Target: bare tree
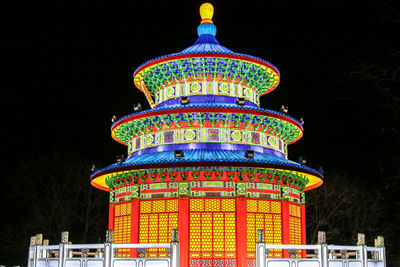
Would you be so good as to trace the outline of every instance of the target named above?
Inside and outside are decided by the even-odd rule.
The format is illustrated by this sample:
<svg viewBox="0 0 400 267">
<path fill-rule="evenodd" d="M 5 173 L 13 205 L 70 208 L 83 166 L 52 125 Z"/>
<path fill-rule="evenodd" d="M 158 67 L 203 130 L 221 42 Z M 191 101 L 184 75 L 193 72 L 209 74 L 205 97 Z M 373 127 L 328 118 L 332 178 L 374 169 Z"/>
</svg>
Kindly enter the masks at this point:
<svg viewBox="0 0 400 267">
<path fill-rule="evenodd" d="M 60 232 L 68 229 L 71 234 L 71 240 L 75 243 L 97 242 L 106 230 L 108 194 L 92 187 L 89 180 L 91 162 L 86 159 L 74 154 L 54 150 L 45 154 L 30 158 L 20 164 L 16 170 L 7 177 L 1 193 L 7 202 L 12 203 L 12 208 L 5 211 L 7 219 L 2 222 L 5 226 L 0 227 L 0 257 L 5 265 L 22 265 L 22 261 L 26 259 L 26 254 L 30 236 L 41 232 L 53 243 L 58 243 Z"/>
</svg>

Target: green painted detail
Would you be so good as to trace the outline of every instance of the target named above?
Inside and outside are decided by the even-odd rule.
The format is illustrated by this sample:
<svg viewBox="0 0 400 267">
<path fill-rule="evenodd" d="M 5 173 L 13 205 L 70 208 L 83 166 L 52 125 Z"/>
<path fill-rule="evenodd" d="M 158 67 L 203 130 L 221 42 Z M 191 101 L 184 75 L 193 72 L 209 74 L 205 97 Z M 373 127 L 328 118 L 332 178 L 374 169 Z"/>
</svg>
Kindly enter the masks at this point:
<svg viewBox="0 0 400 267">
<path fill-rule="evenodd" d="M 115 193 L 114 192 L 110 192 L 109 201 L 111 203 L 115 202 Z"/>
<path fill-rule="evenodd" d="M 240 195 L 238 196 L 242 195 L 245 196 L 246 194 L 246 183 L 244 182 L 240 182 L 236 183 L 236 195 Z"/>
<path fill-rule="evenodd" d="M 186 196 L 186 195 L 188 196 L 190 192 L 190 188 L 189 183 L 185 182 L 181 182 L 183 183 L 179 183 L 179 185 L 178 192 L 180 196 Z"/>
<path fill-rule="evenodd" d="M 280 137 L 284 142 L 289 143 L 294 140 L 296 140 L 301 133 L 301 129 L 297 126 L 284 120 L 266 116 L 237 113 L 218 113 L 202 112 L 200 113 L 187 113 L 160 115 L 152 116 L 145 118 L 139 119 L 122 124 L 115 128 L 113 132 L 117 139 L 128 145 L 129 141 L 136 135 L 143 134 L 147 131 L 152 131 L 153 127 L 156 127 L 159 131 L 164 124 L 169 129 L 173 123 L 180 127 L 184 121 L 190 127 L 196 122 L 203 126 L 208 121 L 214 126 L 220 121 L 223 126 L 227 126 L 231 120 L 235 128 L 241 124 L 247 129 L 251 124 L 255 128 L 272 133 Z M 275 140 L 271 138 L 270 143 L 275 142 Z"/>
<path fill-rule="evenodd" d="M 167 188 L 167 184 L 165 183 L 152 183 L 154 184 L 150 184 L 150 189 L 163 189 Z"/>
<path fill-rule="evenodd" d="M 265 183 L 282 183 L 291 187 L 297 188 L 301 191 L 303 191 L 309 180 L 307 177 L 300 173 L 292 171 L 278 170 L 258 168 L 240 167 L 179 167 L 175 168 L 166 168 L 142 170 L 122 173 L 115 173 L 108 175 L 105 179 L 106 185 L 112 190 L 132 184 L 137 184 L 139 180 L 145 183 L 149 180 L 153 182 L 158 178 L 163 182 L 168 176 L 173 182 L 179 175 L 184 182 L 190 175 L 196 181 L 202 173 L 207 180 L 214 179 L 220 179 L 224 173 L 225 173 L 229 180 L 232 181 L 236 178 L 238 180 L 242 182 L 246 176 L 252 183 L 257 178 L 261 180 L 260 186 L 272 186 Z M 211 184 L 216 183 L 214 184 L 221 183 L 218 181 L 207 181 Z M 180 181 L 179 185 L 184 184 Z M 157 187 L 161 185 L 153 185 Z"/>
<path fill-rule="evenodd" d="M 152 135 L 147 135 L 146 138 L 146 142 L 147 144 L 151 144 L 154 140 L 154 136 Z"/>
<path fill-rule="evenodd" d="M 237 80 L 255 89 L 260 95 L 270 90 L 276 86 L 279 80 L 278 74 L 268 68 L 263 68 L 257 64 L 234 59 L 218 58 L 205 57 L 203 58 L 195 58 L 181 59 L 158 64 L 145 69 L 135 76 L 135 82 L 139 85 L 142 78 L 147 88 L 152 94 L 156 94 L 158 90 L 168 83 L 176 82 L 182 79 L 187 80 L 190 76 L 196 79 L 205 79 L 211 75 L 214 79 L 218 77 L 224 81 L 233 80 Z M 191 91 L 200 91 L 200 86 L 190 87 Z"/>
<path fill-rule="evenodd" d="M 272 184 L 267 184 L 261 183 L 257 185 L 259 186 L 258 187 L 261 189 L 265 189 L 272 190 L 273 188 Z"/>
<path fill-rule="evenodd" d="M 132 193 L 131 197 L 134 198 L 139 198 L 140 196 L 140 187 L 135 185 L 134 185 L 132 186 L 131 187 Z"/>
<path fill-rule="evenodd" d="M 222 182 L 218 181 L 206 181 L 205 183 L 204 181 L 204 186 L 209 187 L 218 187 L 222 186 Z"/>
<path fill-rule="evenodd" d="M 194 130 L 190 129 L 189 130 L 185 130 L 185 135 L 184 133 L 186 140 L 190 140 L 194 139 L 194 138 L 196 135 Z"/>
<path fill-rule="evenodd" d="M 225 83 L 223 84 L 221 84 L 219 88 L 220 91 L 224 93 L 228 93 L 229 91 L 229 85 Z"/>
<path fill-rule="evenodd" d="M 290 197 L 289 194 L 289 188 L 287 187 L 281 187 L 281 199 L 286 198 L 286 199 Z"/>
<path fill-rule="evenodd" d="M 232 139 L 236 141 L 240 141 L 242 137 L 241 131 L 237 130 L 235 130 L 231 135 Z"/>
</svg>

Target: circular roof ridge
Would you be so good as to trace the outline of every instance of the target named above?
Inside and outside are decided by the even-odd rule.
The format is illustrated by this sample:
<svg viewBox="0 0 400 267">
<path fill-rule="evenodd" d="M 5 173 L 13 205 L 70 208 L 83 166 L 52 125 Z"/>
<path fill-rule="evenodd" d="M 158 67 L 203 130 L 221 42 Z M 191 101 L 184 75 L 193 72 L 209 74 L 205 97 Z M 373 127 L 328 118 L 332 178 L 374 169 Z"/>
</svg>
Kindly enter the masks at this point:
<svg viewBox="0 0 400 267">
<path fill-rule="evenodd" d="M 129 114 L 122 117 L 116 120 L 111 126 L 111 131 L 125 120 L 131 117 L 143 115 L 149 113 L 154 113 L 160 111 L 175 110 L 179 110 L 201 108 L 208 108 L 206 109 L 215 108 L 224 108 L 228 109 L 233 108 L 231 109 L 249 110 L 258 111 L 268 113 L 291 120 L 297 123 L 300 127 L 303 132 L 304 128 L 301 122 L 295 118 L 285 113 L 253 106 L 240 106 L 231 104 L 209 103 L 201 103 L 197 104 L 191 104 L 183 106 L 181 105 L 175 105 L 160 107 Z"/>
<path fill-rule="evenodd" d="M 211 157 L 206 160 L 199 158 L 184 159 L 172 157 L 167 161 L 164 155 L 169 154 L 173 155 L 173 151 L 165 151 L 151 154 L 151 160 L 150 158 L 139 161 L 140 158 L 147 158 L 147 154 L 136 157 L 134 160 L 129 160 L 125 162 L 112 164 L 107 166 L 92 173 L 90 177 L 91 180 L 106 173 L 110 173 L 109 170 L 113 172 L 126 169 L 131 167 L 138 166 L 141 168 L 159 168 L 166 165 L 167 166 L 173 164 L 184 164 L 199 163 L 206 164 L 211 162 L 221 164 L 225 163 L 226 164 L 251 163 L 252 167 L 256 167 L 260 164 L 269 164 L 284 167 L 294 168 L 301 171 L 315 175 L 323 179 L 323 174 L 313 168 L 287 159 L 283 160 L 274 156 L 266 156 L 261 153 L 254 152 L 263 157 L 259 159 L 246 159 L 243 155 L 243 159 L 238 159 L 236 154 L 239 154 L 243 151 L 225 150 L 234 157 L 226 157 L 226 159 L 219 158 L 215 159 Z M 187 152 L 192 151 L 196 153 L 201 153 L 202 151 L 206 151 L 210 153 L 219 151 L 220 150 L 206 149 L 202 149 L 198 150 L 183 150 Z M 157 159 L 158 156 L 163 156 L 159 159 Z"/>
</svg>

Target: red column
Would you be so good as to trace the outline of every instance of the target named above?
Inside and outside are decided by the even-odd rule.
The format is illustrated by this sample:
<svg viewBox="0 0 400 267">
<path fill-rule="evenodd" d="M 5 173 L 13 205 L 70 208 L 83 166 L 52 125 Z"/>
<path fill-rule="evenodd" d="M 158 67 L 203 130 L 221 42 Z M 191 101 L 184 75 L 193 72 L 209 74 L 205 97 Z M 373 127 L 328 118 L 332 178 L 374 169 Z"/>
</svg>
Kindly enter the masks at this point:
<svg viewBox="0 0 400 267">
<path fill-rule="evenodd" d="M 290 235 L 289 216 L 289 202 L 286 200 L 282 200 L 282 244 L 290 244 Z M 289 256 L 289 252 L 288 254 L 287 250 L 284 250 L 283 255 L 284 258 L 288 258 Z"/>
<path fill-rule="evenodd" d="M 179 263 L 180 267 L 187 267 L 189 264 L 189 197 L 185 196 L 181 196 L 179 197 L 178 212 L 178 218 L 179 240 Z"/>
<path fill-rule="evenodd" d="M 301 230 L 302 244 L 305 245 L 306 243 L 306 219 L 305 204 L 301 204 L 300 206 L 301 214 Z M 302 257 L 305 258 L 306 258 L 306 250 L 302 250 Z"/>
<path fill-rule="evenodd" d="M 113 230 L 114 228 L 114 222 L 115 208 L 115 204 L 111 203 L 109 205 L 109 213 L 108 228 L 109 230 Z"/>
<path fill-rule="evenodd" d="M 247 202 L 245 197 L 237 197 L 236 200 L 236 240 L 237 262 L 237 267 L 247 267 L 247 211 Z"/>
<path fill-rule="evenodd" d="M 139 214 L 140 202 L 138 198 L 133 198 L 131 204 L 131 243 L 136 244 L 140 243 L 139 242 Z M 136 249 L 131 249 L 130 254 L 131 257 L 137 257 L 137 253 Z"/>
</svg>

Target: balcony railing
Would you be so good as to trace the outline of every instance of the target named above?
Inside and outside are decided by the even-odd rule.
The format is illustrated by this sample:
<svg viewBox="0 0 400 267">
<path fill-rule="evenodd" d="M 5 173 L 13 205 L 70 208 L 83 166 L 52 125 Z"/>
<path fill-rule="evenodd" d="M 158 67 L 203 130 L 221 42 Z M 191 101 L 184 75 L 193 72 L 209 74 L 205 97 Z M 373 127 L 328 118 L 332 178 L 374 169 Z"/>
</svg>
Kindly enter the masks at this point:
<svg viewBox="0 0 400 267">
<path fill-rule="evenodd" d="M 49 245 L 47 240 L 43 240 L 40 234 L 31 238 L 31 244 L 29 248 L 28 267 L 145 267 L 156 266 L 179 267 L 179 253 L 178 230 L 174 229 L 172 233 L 171 243 L 163 244 L 114 244 L 112 230 L 107 233 L 107 241 L 103 244 L 69 244 L 68 239 L 68 232 L 63 232 L 60 245 Z M 382 237 L 375 238 L 375 247 L 369 247 L 365 245 L 365 238 L 364 234 L 359 234 L 356 246 L 342 246 L 326 244 L 325 232 L 318 232 L 318 245 L 298 245 L 264 244 L 264 230 L 257 230 L 256 267 L 386 267 L 384 241 Z M 167 256 L 164 258 L 146 257 L 153 249 L 164 250 L 162 254 Z M 274 251 L 279 251 L 283 258 L 270 258 Z"/>
<path fill-rule="evenodd" d="M 382 237 L 378 237 L 375 241 L 375 247 L 367 247 L 365 244 L 365 237 L 362 233 L 358 235 L 358 241 L 356 246 L 350 246 L 330 245 L 326 244 L 325 232 L 319 232 L 318 238 L 319 242 L 315 245 L 288 245 L 264 244 L 264 231 L 258 229 L 256 255 L 256 267 L 386 267 L 386 259 L 385 254 L 384 241 Z M 271 250 L 282 250 L 284 258 L 267 258 Z"/>
<path fill-rule="evenodd" d="M 127 266 L 132 267 L 148 267 L 152 266 L 169 267 L 179 267 L 179 251 L 178 232 L 175 228 L 172 232 L 171 243 L 163 244 L 115 244 L 112 242 L 113 238 L 107 233 L 107 241 L 103 244 L 69 244 L 67 231 L 62 233 L 62 242 L 58 245 L 48 245 L 48 240 L 42 240 L 42 234 L 31 238 L 31 244 L 29 248 L 28 267 L 123 267 Z M 152 249 L 165 249 L 166 258 L 150 258 L 146 257 L 147 251 Z M 129 255 L 129 257 L 124 257 L 118 256 L 121 250 Z M 132 251 L 137 257 L 130 257 Z"/>
</svg>

